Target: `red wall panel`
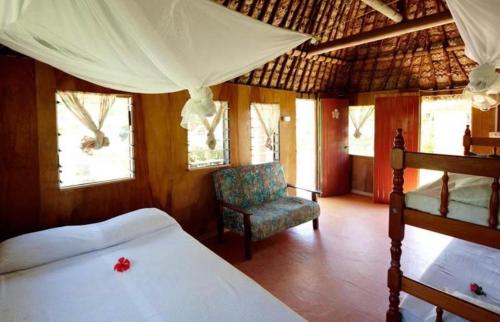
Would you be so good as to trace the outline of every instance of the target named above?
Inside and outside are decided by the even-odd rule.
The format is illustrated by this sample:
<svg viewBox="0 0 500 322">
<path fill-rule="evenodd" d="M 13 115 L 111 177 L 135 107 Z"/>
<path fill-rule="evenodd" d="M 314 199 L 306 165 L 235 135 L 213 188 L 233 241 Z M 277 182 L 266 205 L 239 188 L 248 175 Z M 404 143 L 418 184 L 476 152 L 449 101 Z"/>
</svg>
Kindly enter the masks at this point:
<svg viewBox="0 0 500 322">
<path fill-rule="evenodd" d="M 391 152 L 397 128 L 402 128 L 407 150 L 412 151 L 419 151 L 419 121 L 420 117 L 419 108 L 419 96 L 398 96 L 396 97 L 380 97 L 376 99 L 375 110 L 375 147 L 374 170 L 374 201 L 380 203 L 388 203 L 390 194 L 392 190 L 392 169 L 390 165 Z M 407 169 L 404 176 L 405 182 L 404 186 L 406 190 L 414 189 L 418 183 L 418 170 L 414 169 Z"/>
<path fill-rule="evenodd" d="M 350 192 L 349 171 L 350 165 L 348 151 L 346 148 L 348 144 L 348 99 L 334 99 L 326 98 L 321 101 L 322 114 L 321 118 L 322 130 L 322 190 L 322 197 L 346 194 Z M 338 112 L 338 118 L 334 118 L 333 114 L 336 109 Z"/>
</svg>

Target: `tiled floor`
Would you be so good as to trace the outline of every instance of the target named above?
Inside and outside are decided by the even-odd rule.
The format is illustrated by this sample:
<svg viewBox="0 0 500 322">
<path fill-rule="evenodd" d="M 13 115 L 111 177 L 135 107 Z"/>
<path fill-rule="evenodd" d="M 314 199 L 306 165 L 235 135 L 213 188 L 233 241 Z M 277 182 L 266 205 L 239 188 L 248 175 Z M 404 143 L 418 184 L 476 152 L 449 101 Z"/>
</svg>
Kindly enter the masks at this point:
<svg viewBox="0 0 500 322">
<path fill-rule="evenodd" d="M 206 245 L 253 279 L 309 321 L 384 321 L 388 294 L 386 283 L 386 274 L 389 264 L 389 240 L 387 236 L 388 210 L 386 205 L 373 204 L 369 198 L 351 195 L 342 197 L 320 199 L 322 211 L 319 231 L 313 231 L 312 223 L 308 223 L 254 244 L 254 258 L 248 262 L 243 259 L 243 238 L 226 232 L 224 244 L 217 244 L 215 240 L 206 241 Z M 403 269 L 410 277 L 418 277 L 447 244 L 447 237 L 410 227 L 406 231 L 403 252 Z"/>
</svg>

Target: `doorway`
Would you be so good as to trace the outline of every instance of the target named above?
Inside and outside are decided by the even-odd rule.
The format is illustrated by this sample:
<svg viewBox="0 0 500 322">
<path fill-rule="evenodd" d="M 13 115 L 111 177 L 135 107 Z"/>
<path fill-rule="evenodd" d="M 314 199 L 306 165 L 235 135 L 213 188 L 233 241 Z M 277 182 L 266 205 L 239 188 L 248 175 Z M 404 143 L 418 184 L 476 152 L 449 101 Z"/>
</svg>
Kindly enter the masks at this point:
<svg viewBox="0 0 500 322">
<path fill-rule="evenodd" d="M 297 99 L 296 104 L 296 183 L 298 187 L 315 190 L 317 189 L 317 112 L 316 101 L 312 99 Z M 297 190 L 297 196 L 309 199 L 311 198 L 311 194 L 305 191 Z"/>
</svg>

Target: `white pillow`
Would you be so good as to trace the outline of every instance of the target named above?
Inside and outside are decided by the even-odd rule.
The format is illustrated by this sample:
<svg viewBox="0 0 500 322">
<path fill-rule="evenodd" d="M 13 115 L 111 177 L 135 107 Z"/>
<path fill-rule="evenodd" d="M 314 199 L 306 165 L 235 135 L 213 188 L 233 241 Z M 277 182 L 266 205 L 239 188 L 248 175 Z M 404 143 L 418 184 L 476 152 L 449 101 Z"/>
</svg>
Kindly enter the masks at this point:
<svg viewBox="0 0 500 322">
<path fill-rule="evenodd" d="M 491 194 L 491 188 L 492 178 L 484 177 L 472 176 L 468 176 L 455 181 L 455 185 L 454 188 L 450 189 L 450 199 L 456 201 L 471 205 L 485 208 L 489 207 L 490 198 Z"/>
<path fill-rule="evenodd" d="M 130 212 L 99 223 L 77 226 L 65 226 L 22 235 L 6 240 L 0 244 L 0 274 L 25 269 L 77 255 L 119 244 L 136 238 L 172 225 L 178 225 L 176 221 L 161 210 L 154 208 L 148 208 Z"/>
</svg>

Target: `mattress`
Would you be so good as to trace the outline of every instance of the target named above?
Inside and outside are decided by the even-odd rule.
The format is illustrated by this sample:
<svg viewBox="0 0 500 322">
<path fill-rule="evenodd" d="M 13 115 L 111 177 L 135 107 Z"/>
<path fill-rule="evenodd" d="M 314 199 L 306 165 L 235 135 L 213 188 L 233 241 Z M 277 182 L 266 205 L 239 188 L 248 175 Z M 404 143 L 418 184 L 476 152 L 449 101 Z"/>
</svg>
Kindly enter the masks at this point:
<svg viewBox="0 0 500 322">
<path fill-rule="evenodd" d="M 424 283 L 494 311 L 500 313 L 500 250 L 478 245 L 454 238 L 418 280 Z M 436 315 L 434 306 L 407 294 L 403 299 L 401 306 L 401 313 L 405 322 L 430 321 L 434 322 Z M 484 288 L 486 296 L 478 296 L 469 291 L 469 283 L 476 283 Z M 443 318 L 447 322 L 461 322 L 466 321 L 445 311 Z"/>
<path fill-rule="evenodd" d="M 154 230 L 118 244 L 58 260 L 26 269 L 0 274 L 0 321 L 83 321 L 244 321 L 305 321 L 301 317 L 256 283 L 212 252 L 182 230 L 178 224 L 172 223 L 158 230 Z M 123 256 L 131 260 L 130 270 L 120 273 L 113 270 L 114 263 Z M 169 216 L 170 223 L 175 221 Z"/>
<path fill-rule="evenodd" d="M 480 207 L 477 202 L 470 202 L 469 198 L 465 198 L 461 201 L 453 200 L 461 198 L 454 198 L 454 194 L 458 196 L 458 188 L 456 191 L 454 186 L 457 186 L 462 182 L 479 177 L 468 176 L 457 174 L 450 174 L 448 183 L 450 195 L 448 207 L 449 212 L 447 216 L 449 218 L 467 222 L 479 225 L 488 226 L 489 211 L 486 203 L 489 199 L 490 190 L 489 185 L 484 185 L 479 192 L 483 201 Z M 405 198 L 406 207 L 439 216 L 440 200 L 442 181 L 438 180 L 429 184 L 423 186 L 413 191 L 407 192 Z M 474 191 L 478 192 L 477 186 L 474 186 Z M 467 187 L 465 186 L 465 192 Z M 500 223 L 498 227 L 500 228 Z"/>
</svg>

